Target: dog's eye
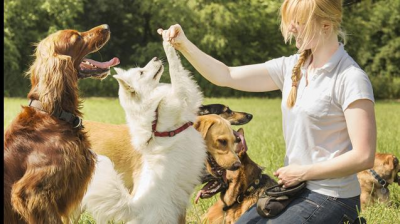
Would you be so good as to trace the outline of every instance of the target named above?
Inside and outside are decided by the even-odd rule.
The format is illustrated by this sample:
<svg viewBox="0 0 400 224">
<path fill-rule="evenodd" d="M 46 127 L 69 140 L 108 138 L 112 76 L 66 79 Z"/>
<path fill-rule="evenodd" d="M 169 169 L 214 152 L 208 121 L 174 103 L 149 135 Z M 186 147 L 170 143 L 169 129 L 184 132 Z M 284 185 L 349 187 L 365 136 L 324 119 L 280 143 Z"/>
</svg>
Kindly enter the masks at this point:
<svg viewBox="0 0 400 224">
<path fill-rule="evenodd" d="M 143 71 L 140 71 L 140 75 L 142 76 L 143 75 Z"/>
<path fill-rule="evenodd" d="M 225 146 L 227 145 L 227 140 L 223 139 L 218 139 L 219 143 Z"/>
</svg>

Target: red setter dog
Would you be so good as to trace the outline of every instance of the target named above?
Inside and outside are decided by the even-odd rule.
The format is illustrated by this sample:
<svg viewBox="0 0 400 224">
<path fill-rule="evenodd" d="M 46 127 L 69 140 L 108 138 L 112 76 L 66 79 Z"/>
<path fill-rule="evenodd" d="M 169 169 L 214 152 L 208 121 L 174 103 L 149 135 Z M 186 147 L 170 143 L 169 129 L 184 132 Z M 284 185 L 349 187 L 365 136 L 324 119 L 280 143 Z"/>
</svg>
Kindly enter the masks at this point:
<svg viewBox="0 0 400 224">
<path fill-rule="evenodd" d="M 78 79 L 90 77 L 101 79 L 108 75 L 110 67 L 119 63 L 118 57 L 103 63 L 84 58 L 87 54 L 98 51 L 110 39 L 110 30 L 108 25 L 102 25 L 85 32 L 79 32 L 75 30 L 62 30 L 50 35 L 38 44 L 35 55 L 36 57 L 28 72 L 30 76 L 32 86 L 27 98 L 31 100 L 28 107 L 23 105 L 21 112 L 12 122 L 5 132 L 4 153 L 4 223 L 56 224 L 68 221 L 69 214 L 80 202 L 85 192 L 95 167 L 96 157 L 90 150 L 90 144 L 81 124 L 81 104 L 78 94 Z"/>
</svg>

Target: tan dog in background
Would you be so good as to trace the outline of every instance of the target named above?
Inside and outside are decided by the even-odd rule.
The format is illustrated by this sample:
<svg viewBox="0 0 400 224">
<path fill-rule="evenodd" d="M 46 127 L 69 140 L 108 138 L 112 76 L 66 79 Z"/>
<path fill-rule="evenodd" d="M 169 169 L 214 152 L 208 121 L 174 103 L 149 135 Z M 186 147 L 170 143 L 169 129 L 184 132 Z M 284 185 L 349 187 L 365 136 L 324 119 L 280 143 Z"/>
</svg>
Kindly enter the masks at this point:
<svg viewBox="0 0 400 224">
<path fill-rule="evenodd" d="M 361 189 L 361 193 L 360 197 L 361 205 L 362 209 L 377 202 L 385 203 L 389 203 L 390 197 L 390 193 L 388 187 L 391 183 L 396 183 L 400 185 L 400 180 L 398 174 L 400 170 L 399 160 L 394 155 L 390 154 L 377 153 L 375 156 L 375 161 L 374 166 L 372 170 L 365 170 L 357 174 L 360 183 Z"/>
<path fill-rule="evenodd" d="M 131 192 L 133 188 L 133 176 L 135 175 L 134 171 L 139 172 L 141 165 L 141 155 L 138 151 L 134 150 L 132 145 L 128 126 L 125 124 L 117 125 L 85 120 L 83 123 L 84 126 L 92 146 L 92 150 L 98 154 L 106 156 L 114 163 L 114 167 L 117 172 L 121 174 L 126 187 Z"/>
</svg>

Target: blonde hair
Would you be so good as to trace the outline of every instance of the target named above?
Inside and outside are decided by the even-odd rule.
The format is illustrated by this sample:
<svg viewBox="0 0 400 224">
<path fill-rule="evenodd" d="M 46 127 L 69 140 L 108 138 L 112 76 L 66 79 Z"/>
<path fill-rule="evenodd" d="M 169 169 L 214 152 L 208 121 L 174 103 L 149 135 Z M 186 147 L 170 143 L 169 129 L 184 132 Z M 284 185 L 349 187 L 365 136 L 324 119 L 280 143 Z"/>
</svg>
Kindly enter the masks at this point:
<svg viewBox="0 0 400 224">
<path fill-rule="evenodd" d="M 298 37 L 302 39 L 303 41 L 299 49 L 300 54 L 299 59 L 293 69 L 291 78 L 292 80 L 292 88 L 287 101 L 287 105 L 290 109 L 294 106 L 297 96 L 297 89 L 298 83 L 301 77 L 301 68 L 307 59 L 312 53 L 310 49 L 305 49 L 313 39 L 318 31 L 322 31 L 320 27 L 322 22 L 328 22 L 331 24 L 331 28 L 330 32 L 339 36 L 345 41 L 345 33 L 341 30 L 340 25 L 342 21 L 342 0 L 285 0 L 282 5 L 280 10 L 281 18 L 281 23 L 280 27 L 286 44 L 288 42 L 291 42 L 294 36 L 292 31 L 290 30 L 293 22 L 295 23 L 304 24 L 303 32 L 298 33 Z"/>
</svg>

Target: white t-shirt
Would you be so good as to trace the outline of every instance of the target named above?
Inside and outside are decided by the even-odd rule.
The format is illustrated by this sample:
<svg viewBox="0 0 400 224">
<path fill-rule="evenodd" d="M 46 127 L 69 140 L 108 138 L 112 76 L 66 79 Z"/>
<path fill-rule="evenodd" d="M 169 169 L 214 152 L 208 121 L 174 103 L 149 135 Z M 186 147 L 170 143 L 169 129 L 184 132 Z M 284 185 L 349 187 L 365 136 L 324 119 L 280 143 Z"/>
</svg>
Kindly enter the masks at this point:
<svg viewBox="0 0 400 224">
<path fill-rule="evenodd" d="M 368 99 L 374 102 L 372 86 L 367 75 L 347 53 L 344 48 L 342 43 L 339 48 L 324 66 L 314 71 L 312 76 L 308 77 L 309 84 L 306 88 L 305 73 L 307 68 L 303 66 L 301 70 L 303 74 L 298 86 L 296 104 L 290 109 L 285 105 L 292 86 L 292 70 L 298 59 L 298 54 L 287 57 L 282 57 L 265 62 L 270 76 L 282 92 L 282 103 L 281 103 L 283 131 L 286 147 L 285 165 L 293 164 L 302 165 L 314 164 L 332 159 L 351 150 L 352 146 L 347 128 L 344 112 L 351 103 L 359 99 Z M 360 194 L 360 188 L 356 174 L 340 178 L 307 181 L 307 189 L 329 196 L 343 198 L 353 197 Z M 308 66 L 310 58 L 303 64 Z"/>
</svg>

